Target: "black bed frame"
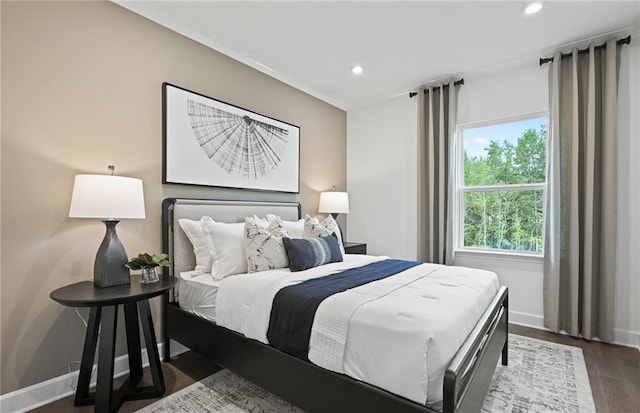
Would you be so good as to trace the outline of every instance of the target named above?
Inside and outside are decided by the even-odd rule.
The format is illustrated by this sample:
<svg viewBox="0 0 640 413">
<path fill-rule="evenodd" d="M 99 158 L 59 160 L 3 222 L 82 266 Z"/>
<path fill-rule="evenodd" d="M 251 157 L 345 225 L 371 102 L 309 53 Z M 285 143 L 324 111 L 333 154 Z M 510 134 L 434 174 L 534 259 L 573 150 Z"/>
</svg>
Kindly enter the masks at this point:
<svg viewBox="0 0 640 413">
<path fill-rule="evenodd" d="M 170 338 L 210 359 L 220 366 L 237 374 L 310 413 L 431 413 L 435 411 L 427 407 L 350 377 L 325 370 L 315 365 L 284 353 L 270 346 L 251 339 L 181 309 L 177 303 L 166 300 L 163 309 L 164 362 L 170 360 Z M 503 365 L 507 365 L 508 305 L 508 288 L 502 286 L 445 371 L 443 390 L 443 413 L 479 412 L 488 389 L 500 355 Z M 167 199 L 163 204 L 163 251 L 169 253 L 169 226 L 172 220 L 171 211 L 172 199 Z"/>
</svg>

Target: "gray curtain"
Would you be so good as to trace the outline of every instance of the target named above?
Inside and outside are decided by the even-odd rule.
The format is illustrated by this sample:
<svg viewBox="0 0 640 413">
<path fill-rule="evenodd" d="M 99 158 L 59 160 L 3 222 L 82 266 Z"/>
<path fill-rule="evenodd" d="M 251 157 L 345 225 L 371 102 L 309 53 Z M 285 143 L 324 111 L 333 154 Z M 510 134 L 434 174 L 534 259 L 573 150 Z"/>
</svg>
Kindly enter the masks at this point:
<svg viewBox="0 0 640 413">
<path fill-rule="evenodd" d="M 453 170 L 454 142 L 457 102 L 457 87 L 452 80 L 448 85 L 424 88 L 418 91 L 418 249 L 418 261 L 444 264 L 453 262 L 453 221 L 452 217 L 453 195 Z"/>
<path fill-rule="evenodd" d="M 614 284 L 616 276 L 616 202 L 617 198 L 616 155 L 617 81 L 619 69 L 617 43 L 612 38 L 603 49 L 595 49 L 593 44 L 586 53 L 578 53 L 577 48 L 568 58 L 556 53 L 549 69 L 550 103 L 547 178 L 548 188 L 547 193 L 544 271 L 544 326 L 554 331 L 562 331 L 589 339 L 596 338 L 609 342 L 613 341 L 614 305 Z"/>
</svg>

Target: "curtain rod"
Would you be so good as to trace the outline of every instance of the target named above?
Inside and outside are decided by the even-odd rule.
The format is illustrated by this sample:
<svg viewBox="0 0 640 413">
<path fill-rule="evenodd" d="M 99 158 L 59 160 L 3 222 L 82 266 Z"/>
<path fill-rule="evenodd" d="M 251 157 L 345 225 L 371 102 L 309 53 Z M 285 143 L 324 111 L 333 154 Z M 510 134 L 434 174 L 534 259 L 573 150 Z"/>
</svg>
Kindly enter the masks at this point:
<svg viewBox="0 0 640 413">
<path fill-rule="evenodd" d="M 625 38 L 616 41 L 617 45 L 621 45 L 630 44 L 631 40 L 631 36 L 630 35 Z M 540 66 L 553 61 L 554 60 L 553 56 L 548 58 L 540 58 L 539 61 Z M 600 44 L 602 45 L 595 46 L 595 49 L 602 49 L 606 48 L 606 43 Z M 580 54 L 588 52 L 590 50 L 587 48 L 585 49 L 579 49 L 578 52 Z M 572 55 L 572 53 L 560 54 L 563 59 Z"/>
<path fill-rule="evenodd" d="M 464 80 L 463 78 L 454 82 L 454 86 L 464 85 Z M 418 93 L 419 92 L 410 92 L 409 95 L 410 99 L 411 98 L 415 97 Z M 442 86 L 444 87 L 448 87 L 448 84 L 446 84 Z M 426 95 L 427 91 L 425 88 L 425 93 Z"/>
</svg>

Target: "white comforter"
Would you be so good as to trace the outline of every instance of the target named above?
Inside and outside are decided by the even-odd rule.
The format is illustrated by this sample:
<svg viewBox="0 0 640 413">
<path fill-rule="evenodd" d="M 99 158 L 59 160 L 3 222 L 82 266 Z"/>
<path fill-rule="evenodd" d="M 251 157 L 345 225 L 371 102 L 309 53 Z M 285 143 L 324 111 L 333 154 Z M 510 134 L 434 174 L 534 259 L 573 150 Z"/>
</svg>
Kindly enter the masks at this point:
<svg viewBox="0 0 640 413">
<path fill-rule="evenodd" d="M 481 270 L 432 264 L 421 264 L 396 275 L 355 288 L 332 296 L 322 302 L 315 316 L 310 343 L 309 360 L 324 368 L 345 374 L 422 404 L 441 400 L 443 376 L 447 366 L 499 288 L 497 276 L 491 272 Z M 296 273 L 283 269 L 228 277 L 221 282 L 217 298 L 216 317 L 218 324 L 265 343 L 273 298 L 282 287 L 382 260 L 387 258 L 361 255 L 346 255 L 344 262 L 325 265 Z"/>
</svg>

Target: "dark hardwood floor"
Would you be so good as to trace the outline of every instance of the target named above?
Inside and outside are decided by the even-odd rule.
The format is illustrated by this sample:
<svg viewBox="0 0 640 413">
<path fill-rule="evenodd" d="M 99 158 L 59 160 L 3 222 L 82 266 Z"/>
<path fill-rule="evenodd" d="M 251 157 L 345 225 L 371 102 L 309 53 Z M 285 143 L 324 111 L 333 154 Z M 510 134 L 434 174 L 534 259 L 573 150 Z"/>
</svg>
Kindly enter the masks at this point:
<svg viewBox="0 0 640 413">
<path fill-rule="evenodd" d="M 516 334 L 582 348 L 584 354 L 596 407 L 598 413 L 640 413 L 640 351 L 636 349 L 573 338 L 535 329 L 510 324 L 510 332 Z M 188 351 L 173 359 L 171 363 L 163 363 L 163 371 L 168 395 L 181 389 L 219 370 L 217 366 L 194 353 Z M 93 406 L 74 407 L 72 396 L 33 410 L 39 413 L 72 412 L 93 412 Z M 158 399 L 149 399 L 125 402 L 119 411 L 123 413 L 134 412 Z M 144 382 L 147 378 L 148 372 L 146 368 Z M 119 379 L 117 385 L 123 380 Z"/>
<path fill-rule="evenodd" d="M 162 363 L 162 367 L 166 388 L 165 396 L 178 391 L 220 370 L 218 366 L 195 353 L 190 351 L 173 358 L 170 363 Z M 73 399 L 73 395 L 33 410 L 31 412 L 46 413 L 56 413 L 67 412 L 90 413 L 94 411 L 94 406 L 81 406 L 77 407 L 73 405 Z M 160 398 L 151 399 L 126 401 L 118 411 L 120 413 L 129 413 L 134 412 L 160 399 Z M 143 378 L 140 385 L 151 385 L 149 368 L 145 368 Z M 114 379 L 114 388 L 118 388 L 127 376 Z"/>
</svg>

